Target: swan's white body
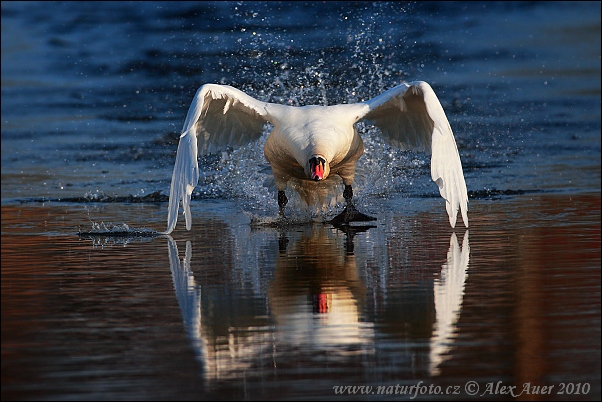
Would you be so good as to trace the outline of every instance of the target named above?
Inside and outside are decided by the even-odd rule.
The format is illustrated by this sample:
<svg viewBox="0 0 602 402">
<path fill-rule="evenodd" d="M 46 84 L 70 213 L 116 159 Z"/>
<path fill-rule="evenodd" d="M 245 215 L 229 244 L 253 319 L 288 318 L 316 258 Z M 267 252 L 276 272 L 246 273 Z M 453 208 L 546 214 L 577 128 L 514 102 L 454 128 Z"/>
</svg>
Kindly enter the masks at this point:
<svg viewBox="0 0 602 402">
<path fill-rule="evenodd" d="M 294 107 L 259 101 L 230 86 L 207 84 L 199 88 L 189 109 L 180 139 L 171 184 L 167 235 L 175 228 L 179 206 L 182 200 L 187 230 L 191 229 L 190 198 L 199 178 L 197 152 L 208 153 L 231 147 L 241 146 L 260 138 L 265 123 L 270 122 L 274 127 L 265 144 L 264 153 L 271 165 L 277 189 L 281 191 L 291 185 L 307 203 L 316 202 L 318 194 L 332 188 L 324 183 L 336 183 L 332 179 L 340 176 L 346 186 L 352 186 L 357 162 L 363 152 L 363 142 L 354 126 L 361 118 L 375 123 L 390 144 L 403 148 L 418 148 L 432 151 L 431 174 L 445 200 L 451 226 L 455 226 L 458 207 L 461 211 L 464 224 L 468 228 L 467 207 L 467 192 L 460 159 L 452 130 L 439 101 L 429 84 L 419 81 L 399 85 L 368 101 L 346 105 Z M 325 159 L 323 176 L 313 179 L 313 166 L 308 162 L 313 156 Z"/>
</svg>

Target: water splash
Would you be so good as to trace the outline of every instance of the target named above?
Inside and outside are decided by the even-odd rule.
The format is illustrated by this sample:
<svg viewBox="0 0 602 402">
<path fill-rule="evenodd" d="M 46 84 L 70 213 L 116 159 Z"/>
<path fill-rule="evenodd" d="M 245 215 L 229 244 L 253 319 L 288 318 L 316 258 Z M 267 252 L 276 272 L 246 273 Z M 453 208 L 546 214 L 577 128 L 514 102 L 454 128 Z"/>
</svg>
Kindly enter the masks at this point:
<svg viewBox="0 0 602 402">
<path fill-rule="evenodd" d="M 105 236 L 127 238 L 144 237 L 148 238 L 158 236 L 161 234 L 154 229 L 146 228 L 135 228 L 131 227 L 126 223 L 117 224 L 101 222 L 92 222 L 92 229 L 87 231 L 81 229 L 77 232 L 78 236 Z"/>
</svg>

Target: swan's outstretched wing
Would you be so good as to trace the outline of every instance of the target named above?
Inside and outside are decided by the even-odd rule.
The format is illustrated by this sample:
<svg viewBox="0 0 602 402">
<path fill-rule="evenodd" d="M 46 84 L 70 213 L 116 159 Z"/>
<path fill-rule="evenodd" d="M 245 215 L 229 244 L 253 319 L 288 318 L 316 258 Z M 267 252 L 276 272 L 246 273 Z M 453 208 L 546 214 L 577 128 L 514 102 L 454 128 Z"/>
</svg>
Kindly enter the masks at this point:
<svg viewBox="0 0 602 402">
<path fill-rule="evenodd" d="M 417 81 L 395 87 L 374 98 L 359 104 L 364 106 L 359 110 L 357 120 L 363 118 L 372 122 L 379 128 L 388 142 L 392 145 L 404 148 L 416 148 L 432 152 L 431 161 L 431 176 L 438 186 L 442 197 L 446 200 L 446 207 L 451 226 L 455 227 L 457 212 L 460 207 L 465 226 L 468 227 L 467 206 L 468 200 L 467 191 L 460 159 L 453 133 L 440 102 L 428 82 Z"/>
<path fill-rule="evenodd" d="M 190 201 L 192 192 L 199 179 L 199 171 L 197 157 L 199 152 L 208 153 L 229 147 L 235 148 L 257 139 L 261 136 L 263 126 L 267 120 L 266 108 L 268 104 L 255 99 L 241 91 L 229 86 L 213 84 L 206 84 L 199 88 L 190 107 L 185 121 L 177 151 L 176 160 L 172 177 L 169 205 L 167 234 L 171 233 L 176 225 L 179 206 L 181 200 L 185 216 L 187 230 L 191 229 Z"/>
</svg>

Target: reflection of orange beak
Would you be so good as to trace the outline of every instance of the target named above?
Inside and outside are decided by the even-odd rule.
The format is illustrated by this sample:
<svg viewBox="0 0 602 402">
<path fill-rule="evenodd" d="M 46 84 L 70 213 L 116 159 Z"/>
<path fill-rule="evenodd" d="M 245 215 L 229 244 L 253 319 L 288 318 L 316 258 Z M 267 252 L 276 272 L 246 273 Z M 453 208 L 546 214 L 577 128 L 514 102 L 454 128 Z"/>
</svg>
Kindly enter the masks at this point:
<svg viewBox="0 0 602 402">
<path fill-rule="evenodd" d="M 324 167 L 325 162 L 322 158 L 318 158 L 314 157 L 310 159 L 310 175 L 311 179 L 315 181 L 319 181 L 324 179 L 324 171 L 325 165 Z"/>
<path fill-rule="evenodd" d="M 313 307 L 314 313 L 328 313 L 328 294 L 323 293 L 319 293 L 321 294 L 314 295 L 313 300 L 314 298 L 313 302 L 314 306 Z"/>
</svg>

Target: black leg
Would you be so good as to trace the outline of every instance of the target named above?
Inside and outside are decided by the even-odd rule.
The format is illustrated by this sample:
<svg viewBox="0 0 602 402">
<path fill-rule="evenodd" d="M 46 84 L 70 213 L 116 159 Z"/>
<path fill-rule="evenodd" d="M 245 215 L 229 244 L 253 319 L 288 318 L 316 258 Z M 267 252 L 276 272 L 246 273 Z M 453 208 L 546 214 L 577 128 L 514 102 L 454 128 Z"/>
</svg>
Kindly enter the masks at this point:
<svg viewBox="0 0 602 402">
<path fill-rule="evenodd" d="M 345 188 L 343 193 L 344 199 L 345 199 L 347 203 L 351 203 L 352 197 L 353 197 L 353 193 L 352 186 L 350 185 L 345 185 Z"/>
<path fill-rule="evenodd" d="M 287 247 L 289 242 L 289 240 L 286 235 L 284 235 L 281 233 L 279 237 L 279 251 L 282 253 L 286 252 Z"/>
<path fill-rule="evenodd" d="M 367 231 L 372 228 L 378 227 L 374 225 L 367 225 L 355 226 L 340 224 L 341 225 L 334 224 L 335 227 L 346 235 L 345 250 L 347 254 L 354 254 L 354 244 L 353 240 L 355 235 L 363 232 Z"/>
<path fill-rule="evenodd" d="M 285 191 L 280 191 L 279 189 L 278 194 L 278 203 L 280 211 L 281 212 L 279 212 L 281 216 L 284 216 L 284 210 L 288 200 L 285 194 Z"/>
</svg>

